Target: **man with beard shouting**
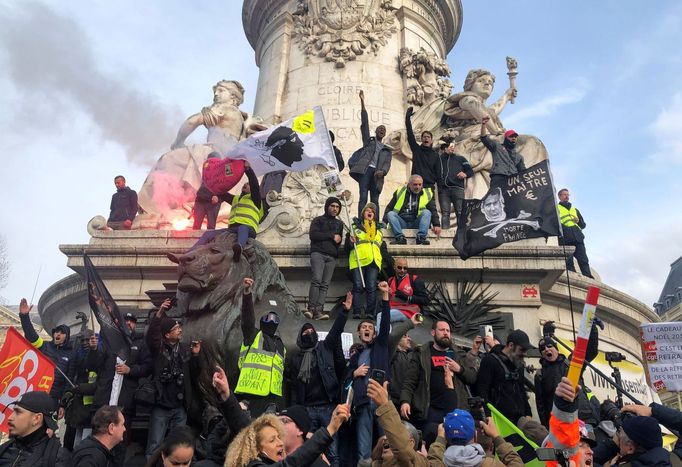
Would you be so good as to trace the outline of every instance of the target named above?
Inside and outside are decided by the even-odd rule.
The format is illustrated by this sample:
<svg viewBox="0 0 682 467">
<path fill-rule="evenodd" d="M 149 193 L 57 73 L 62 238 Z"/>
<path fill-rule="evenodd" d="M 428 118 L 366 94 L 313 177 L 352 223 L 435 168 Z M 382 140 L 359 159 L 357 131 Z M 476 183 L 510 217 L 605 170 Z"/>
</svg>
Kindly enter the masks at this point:
<svg viewBox="0 0 682 467">
<path fill-rule="evenodd" d="M 522 155 L 515 150 L 518 134 L 515 130 L 507 130 L 504 134 L 504 139 L 502 144 L 492 140 L 487 134 L 487 130 L 486 125 L 490 119 L 489 117 L 484 117 L 481 121 L 481 141 L 492 154 L 493 162 L 490 172 L 490 187 L 500 187 L 504 185 L 508 177 L 514 175 L 526 169 Z"/>
<path fill-rule="evenodd" d="M 524 360 L 527 350 L 534 348 L 531 344 L 528 335 L 523 331 L 518 329 L 513 331 L 508 335 L 506 345 L 500 344 L 492 348 L 490 352 L 485 355 L 481 362 L 476 383 L 476 390 L 477 394 L 491 404 L 513 423 L 517 424 L 519 419 L 524 416 L 532 416 L 530 407 L 524 385 Z"/>
<path fill-rule="evenodd" d="M 456 408 L 468 409 L 468 393 L 466 385 L 474 384 L 476 380 L 475 357 L 454 346 L 450 332 L 450 324 L 443 320 L 435 320 L 432 326 L 433 343 L 420 345 L 415 351 L 406 375 L 400 396 L 400 412 L 402 417 L 409 420 L 418 427 L 422 427 L 425 442 L 429 445 L 436 439 L 438 425 L 443 422 L 444 416 Z M 454 387 L 450 388 L 446 376 L 446 369 L 453 375 Z"/>
</svg>

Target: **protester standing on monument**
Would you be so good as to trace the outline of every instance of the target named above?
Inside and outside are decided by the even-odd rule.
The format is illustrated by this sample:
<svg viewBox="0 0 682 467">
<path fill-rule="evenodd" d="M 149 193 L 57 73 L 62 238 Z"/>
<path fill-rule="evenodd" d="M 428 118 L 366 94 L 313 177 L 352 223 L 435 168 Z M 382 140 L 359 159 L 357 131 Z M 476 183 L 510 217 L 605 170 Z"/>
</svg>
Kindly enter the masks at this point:
<svg viewBox="0 0 682 467">
<path fill-rule="evenodd" d="M 392 154 L 390 148 L 381 142 L 386 134 L 386 127 L 382 125 L 376 126 L 375 137 L 370 137 L 368 116 L 364 100 L 364 93 L 361 89 L 359 93 L 361 104 L 361 131 L 363 143 L 363 147 L 355 152 L 348 161 L 349 172 L 351 177 L 357 181 L 359 185 L 358 217 L 362 217 L 362 211 L 367 202 L 369 192 L 370 201 L 377 207 L 375 216 L 379 217 L 379 196 L 382 190 L 385 177 L 390 170 Z"/>
<path fill-rule="evenodd" d="M 389 344 L 390 322 L 390 312 L 389 303 L 390 289 L 387 282 L 381 282 L 377 285 L 381 293 L 381 324 L 377 334 L 373 319 L 362 319 L 358 325 L 357 330 L 358 337 L 363 347 L 361 351 L 351 356 L 347 371 L 347 378 L 352 378 L 353 397 L 352 404 L 354 411 L 356 453 L 358 461 L 370 457 L 373 443 L 374 428 L 376 420 L 374 416 L 376 407 L 373 401 L 368 397 L 367 390 L 369 379 L 372 374 L 379 372 L 385 380 L 390 380 L 390 355 Z"/>
<path fill-rule="evenodd" d="M 110 207 L 110 215 L 107 222 L 107 226 L 111 229 L 116 230 L 130 230 L 134 219 L 137 214 L 138 208 L 138 202 L 137 193 L 126 185 L 126 179 L 121 175 L 117 175 L 114 180 L 117 192 L 112 195 Z"/>
<path fill-rule="evenodd" d="M 433 226 L 433 232 L 439 236 L 441 232 L 440 222 L 434 198 L 433 189 L 423 187 L 423 178 L 418 175 L 411 175 L 407 185 L 395 191 L 391 200 L 386 208 L 384 221 L 388 223 L 395 237 L 391 244 L 406 245 L 407 241 L 403 232 L 404 228 L 417 229 L 416 245 L 429 245 L 430 241 L 427 238 L 429 227 Z"/>
<path fill-rule="evenodd" d="M 23 394 L 13 405 L 13 410 L 8 419 L 9 440 L 0 446 L 0 466 L 61 467 L 71 467 L 69 452 L 61 446 L 57 436 L 47 434 L 49 429 L 53 432 L 57 429 L 56 414 L 57 405 L 49 395 L 40 391 L 30 391 Z"/>
<path fill-rule="evenodd" d="M 300 351 L 285 366 L 289 391 L 289 400 L 291 404 L 304 406 L 310 419 L 310 432 L 325 426 L 330 422 L 332 412 L 338 401 L 343 382 L 343 373 L 346 363 L 342 349 L 341 336 L 348 318 L 352 305 L 352 293 L 348 292 L 342 308 L 338 313 L 333 325 L 323 342 L 319 342 L 317 332 L 312 324 L 306 323 L 302 326 L 297 339 L 297 346 Z M 331 465 L 338 466 L 338 443 L 335 437 L 327 452 Z"/>
<path fill-rule="evenodd" d="M 564 188 L 558 192 L 559 201 L 558 206 L 559 215 L 562 226 L 563 236 L 559 238 L 559 245 L 574 246 L 575 250 L 573 254 L 568 255 L 566 259 L 566 268 L 570 271 L 575 272 L 573 258 L 575 257 L 578 263 L 582 275 L 586 277 L 593 278 L 590 270 L 589 261 L 585 247 L 583 230 L 587 226 L 579 210 L 574 207 L 570 202 L 570 194 L 568 189 Z"/>
<path fill-rule="evenodd" d="M 400 398 L 400 412 L 403 418 L 408 419 L 421 428 L 428 446 L 436 439 L 437 428 L 446 414 L 457 408 L 468 408 L 469 393 L 466 386 L 475 384 L 477 375 L 474 358 L 461 349 L 455 346 L 451 337 L 450 325 L 447 321 L 435 319 L 431 331 L 433 341 L 416 347 L 401 389 Z"/>
<path fill-rule="evenodd" d="M 123 441 L 124 434 L 126 430 L 124 417 L 121 411 L 117 406 L 106 405 L 99 408 L 95 413 L 92 420 L 92 435 L 85 439 L 74 449 L 72 462 L 74 467 L 109 467 L 115 465 L 114 458 L 113 449 Z"/>
<path fill-rule="evenodd" d="M 476 393 L 488 403 L 492 404 L 497 409 L 515 425 L 522 416 L 533 416 L 525 389 L 524 360 L 527 350 L 534 348 L 530 342 L 528 335 L 522 330 L 518 329 L 510 332 L 507 338 L 506 345 L 498 345 L 492 348 L 483 358 L 481 362 L 476 383 Z"/>
<path fill-rule="evenodd" d="M 362 210 L 360 219 L 354 218 L 346 243 L 346 249 L 348 253 L 349 268 L 353 279 L 353 318 L 358 319 L 362 317 L 361 295 L 364 288 L 366 295 L 365 316 L 374 319 L 376 306 L 376 287 L 378 274 L 382 266 L 382 256 L 381 252 L 382 236 L 381 230 L 382 224 L 377 223 L 378 207 L 370 201 Z"/>
<path fill-rule="evenodd" d="M 194 221 L 193 226 L 193 230 L 200 230 L 205 217 L 207 220 L 207 229 L 212 230 L 216 228 L 216 223 L 220 208 L 221 201 L 219 197 L 211 192 L 203 182 L 196 194 L 195 201 L 193 208 L 193 215 Z M 207 159 L 217 158 L 220 156 L 214 152 L 207 156 Z"/>
<path fill-rule="evenodd" d="M 438 172 L 439 160 L 438 153 L 432 148 L 433 140 L 433 134 L 429 131 L 423 131 L 421 134 L 421 144 L 417 143 L 412 126 L 411 118 L 414 112 L 413 106 L 407 108 L 405 119 L 407 138 L 412 154 L 412 162 L 411 175 L 420 175 L 423 180 L 424 188 L 428 188 L 435 190 L 438 179 Z"/>
<path fill-rule="evenodd" d="M 182 333 L 182 325 L 177 319 L 169 317 L 166 313 L 171 307 L 171 299 L 166 299 L 155 313 L 151 315 L 146 338 L 147 344 L 153 360 L 153 382 L 156 388 L 156 400 L 151 413 L 146 451 L 146 455 L 148 459 L 161 443 L 168 429 L 184 425 L 187 418 L 186 406 L 193 400 L 192 383 L 198 377 L 200 369 L 199 353 L 201 352 L 201 341 L 194 341 L 189 345 L 181 341 Z"/>
<path fill-rule="evenodd" d="M 58 405 L 68 384 L 67 379 L 72 379 L 75 369 L 72 362 L 74 354 L 74 350 L 70 342 L 70 329 L 66 324 L 61 324 L 51 330 L 52 341 L 44 341 L 36 332 L 29 315 L 34 305 L 29 305 L 26 299 L 22 297 L 19 307 L 19 312 L 22 329 L 25 337 L 35 348 L 39 350 L 55 364 L 54 379 L 50 394 Z"/>
<path fill-rule="evenodd" d="M 283 342 L 277 331 L 280 320 L 278 313 L 272 309 L 260 318 L 259 328 L 256 328 L 252 289 L 254 280 L 248 277 L 243 279 L 243 293 L 241 313 L 241 326 L 243 341 L 240 350 L 238 365 L 240 370 L 238 381 L 234 393 L 239 395 L 241 400 L 246 402 L 252 416 L 256 417 L 267 411 L 278 411 L 284 407 L 283 384 L 286 350 Z"/>
<path fill-rule="evenodd" d="M 325 201 L 324 214 L 313 219 L 309 228 L 310 248 L 311 281 L 309 291 L 308 309 L 304 314 L 309 319 L 323 320 L 329 318 L 324 309 L 328 288 L 337 262 L 339 246 L 342 240 L 344 224 L 338 217 L 341 209 L 341 201 L 335 197 L 330 197 Z"/>
<path fill-rule="evenodd" d="M 406 258 L 396 258 L 394 268 L 396 272 L 395 276 L 389 278 L 388 283 L 391 290 L 391 294 L 389 303 L 391 310 L 391 322 L 404 321 L 411 318 L 415 315 L 421 313 L 422 307 L 427 306 L 430 302 L 430 298 L 424 282 L 416 275 L 409 274 L 408 269 L 408 263 Z"/>
<path fill-rule="evenodd" d="M 329 129 L 329 134 L 332 145 L 334 152 L 338 170 L 340 172 L 342 172 L 345 167 L 345 165 L 343 157 L 341 152 L 338 147 L 334 144 L 335 140 L 335 134 L 330 130 Z"/>
<path fill-rule="evenodd" d="M 438 170 L 438 195 L 441 212 L 441 225 L 443 229 L 450 229 L 450 221 L 451 209 L 454 204 L 456 218 L 459 218 L 463 204 L 465 189 L 465 179 L 475 176 L 470 163 L 462 156 L 455 153 L 455 144 L 451 142 L 446 146 L 439 159 Z"/>
<path fill-rule="evenodd" d="M 522 155 L 515 150 L 518 134 L 515 130 L 507 130 L 504 134 L 504 139 L 502 144 L 492 140 L 487 134 L 487 124 L 491 118 L 486 116 L 481 119 L 481 141 L 487 149 L 491 152 L 493 159 L 493 163 L 490 172 L 490 187 L 502 187 L 506 182 L 508 177 L 526 169 Z"/>
</svg>

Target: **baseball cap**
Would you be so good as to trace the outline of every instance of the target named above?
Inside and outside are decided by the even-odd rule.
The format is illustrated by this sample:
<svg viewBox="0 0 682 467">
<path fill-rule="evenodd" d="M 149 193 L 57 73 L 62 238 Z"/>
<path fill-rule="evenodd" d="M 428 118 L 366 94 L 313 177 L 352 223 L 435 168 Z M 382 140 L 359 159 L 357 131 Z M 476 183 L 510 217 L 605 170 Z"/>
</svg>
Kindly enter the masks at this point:
<svg viewBox="0 0 682 467">
<path fill-rule="evenodd" d="M 512 343 L 519 345 L 525 350 L 534 349 L 535 347 L 530 343 L 529 336 L 523 330 L 517 329 L 509 333 L 507 340 L 507 344 Z"/>
<path fill-rule="evenodd" d="M 475 430 L 475 424 L 472 415 L 467 411 L 459 409 L 456 409 L 446 415 L 444 421 L 444 427 L 447 440 L 449 443 L 457 445 L 464 445 L 474 438 Z"/>
<path fill-rule="evenodd" d="M 138 319 L 137 318 L 135 315 L 129 312 L 125 314 L 124 319 L 126 321 L 132 321 L 136 323 Z"/>
<path fill-rule="evenodd" d="M 300 405 L 295 405 L 287 408 L 282 411 L 277 415 L 281 416 L 285 416 L 291 419 L 305 436 L 310 430 L 311 425 L 311 421 L 306 409 L 306 408 Z"/>
<path fill-rule="evenodd" d="M 515 130 L 511 129 L 509 130 L 508 130 L 504 133 L 504 137 L 506 138 L 512 136 L 518 136 L 518 134 Z"/>
<path fill-rule="evenodd" d="M 52 430 L 57 430 L 57 424 L 55 412 L 57 408 L 55 402 L 49 394 L 41 391 L 31 391 L 24 394 L 16 401 L 12 404 L 34 413 L 43 413 L 45 425 Z"/>
</svg>

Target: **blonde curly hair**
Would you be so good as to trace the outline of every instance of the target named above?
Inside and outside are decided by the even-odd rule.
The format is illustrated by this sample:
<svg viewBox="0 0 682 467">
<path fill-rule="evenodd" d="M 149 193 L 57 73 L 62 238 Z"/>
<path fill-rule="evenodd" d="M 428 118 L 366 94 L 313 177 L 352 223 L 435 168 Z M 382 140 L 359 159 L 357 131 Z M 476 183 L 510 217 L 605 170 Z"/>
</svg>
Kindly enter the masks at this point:
<svg viewBox="0 0 682 467">
<path fill-rule="evenodd" d="M 259 457 L 259 445 L 261 441 L 260 432 L 262 429 L 269 426 L 276 430 L 283 441 L 285 436 L 284 430 L 284 426 L 277 416 L 273 414 L 264 414 L 254 420 L 246 427 L 241 431 L 237 435 L 229 445 L 225 460 L 224 467 L 245 467 L 250 462 Z"/>
</svg>

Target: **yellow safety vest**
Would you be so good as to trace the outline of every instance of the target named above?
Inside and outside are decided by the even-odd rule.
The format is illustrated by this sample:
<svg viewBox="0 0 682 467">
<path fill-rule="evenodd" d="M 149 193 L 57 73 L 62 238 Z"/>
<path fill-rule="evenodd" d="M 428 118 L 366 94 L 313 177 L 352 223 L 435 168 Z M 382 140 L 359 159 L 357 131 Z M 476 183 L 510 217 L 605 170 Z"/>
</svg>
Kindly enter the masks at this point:
<svg viewBox="0 0 682 467">
<path fill-rule="evenodd" d="M 567 227 L 576 227 L 580 228 L 577 223 L 573 219 L 573 217 L 578 218 L 578 216 L 576 208 L 572 206 L 570 210 L 566 209 L 563 205 L 559 204 L 558 203 L 558 207 L 561 224 Z"/>
<path fill-rule="evenodd" d="M 235 195 L 232 202 L 232 207 L 230 212 L 229 223 L 231 225 L 235 223 L 245 225 L 252 227 L 257 233 L 258 231 L 259 224 L 264 215 L 263 202 L 258 209 L 251 199 L 250 193 L 245 195 Z"/>
<path fill-rule="evenodd" d="M 240 373 L 235 393 L 238 394 L 248 394 L 260 396 L 265 396 L 269 394 L 274 394 L 278 396 L 282 396 L 282 389 L 284 365 L 284 360 L 285 356 L 275 352 L 270 352 L 263 349 L 262 331 L 259 331 L 251 345 L 249 346 L 242 344 L 238 362 Z M 286 348 L 283 353 L 286 354 Z"/>
<path fill-rule="evenodd" d="M 358 257 L 361 268 L 373 263 L 381 270 L 382 261 L 382 257 L 380 249 L 382 241 L 382 235 L 380 229 L 378 227 L 373 241 L 367 240 L 367 233 L 354 225 L 353 227 L 356 239 L 355 248 L 357 252 L 357 258 L 354 250 L 349 253 L 349 269 L 354 269 L 358 267 Z"/>
<path fill-rule="evenodd" d="M 417 216 L 419 216 L 433 197 L 433 192 L 431 188 L 424 188 L 420 196 L 419 201 Z M 403 187 L 396 191 L 397 199 L 393 209 L 397 213 L 399 213 L 404 203 L 407 191 L 407 187 Z"/>
</svg>

